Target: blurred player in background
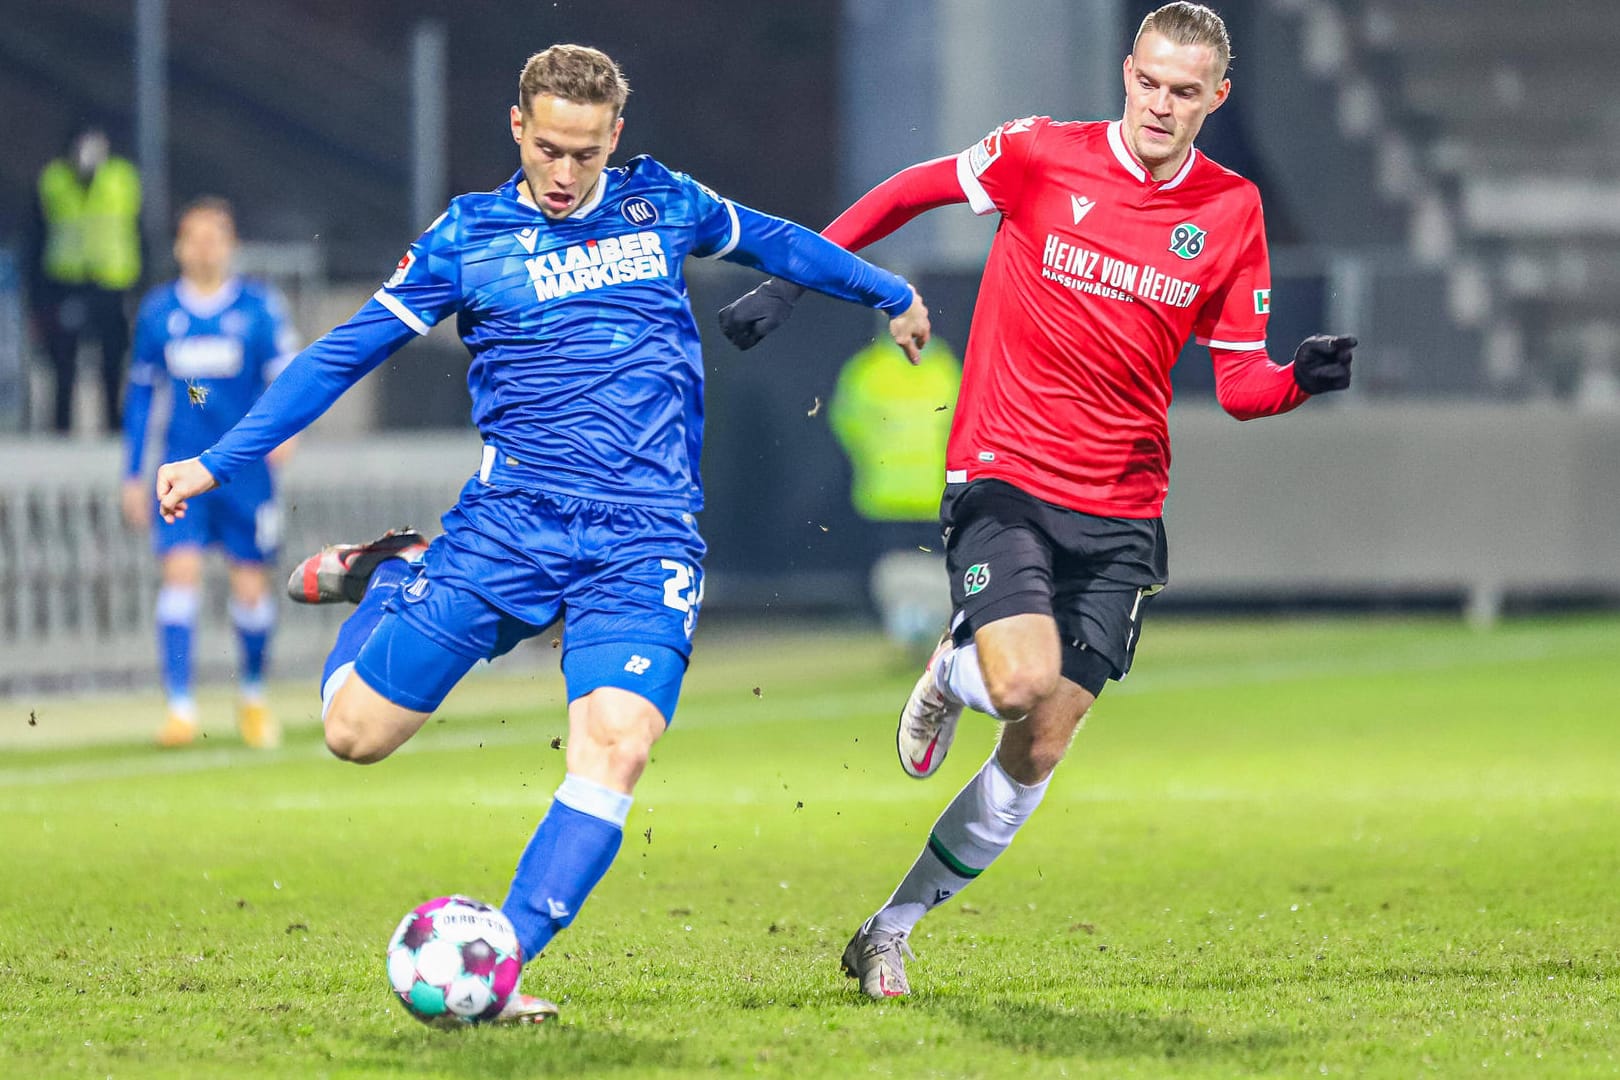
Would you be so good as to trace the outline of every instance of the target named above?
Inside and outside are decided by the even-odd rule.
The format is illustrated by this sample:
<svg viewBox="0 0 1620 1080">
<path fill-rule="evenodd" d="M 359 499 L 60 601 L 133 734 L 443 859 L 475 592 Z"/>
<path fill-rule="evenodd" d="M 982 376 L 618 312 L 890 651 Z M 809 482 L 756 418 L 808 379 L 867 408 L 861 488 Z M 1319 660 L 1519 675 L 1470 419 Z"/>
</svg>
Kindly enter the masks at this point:
<svg viewBox="0 0 1620 1080">
<path fill-rule="evenodd" d="M 141 530 L 152 526 L 152 486 L 141 476 L 155 389 L 166 384 L 169 416 L 163 438 L 165 459 L 177 460 L 200 453 L 238 422 L 296 352 L 298 344 L 280 295 L 264 284 L 239 278 L 231 269 L 237 240 L 232 207 L 221 198 L 200 198 L 179 214 L 174 250 L 180 278 L 153 289 L 142 302 L 137 319 L 124 414 L 126 464 L 122 506 L 127 523 Z M 168 716 L 157 737 L 162 746 L 190 744 L 197 734 L 197 712 L 192 693 L 192 642 L 201 602 L 203 554 L 210 547 L 222 548 L 230 564 L 230 615 L 240 642 L 239 728 L 248 745 L 267 749 L 279 743 L 279 728 L 264 699 L 265 667 L 277 611 L 265 572 L 275 557 L 280 523 L 270 463 L 260 460 L 238 471 L 230 488 L 183 519 L 157 523 L 153 537 L 163 576 L 157 604 L 159 653 Z"/>
<path fill-rule="evenodd" d="M 985 269 L 949 444 L 941 516 L 956 614 L 901 714 L 896 746 L 905 772 L 921 779 L 939 770 L 965 706 L 1005 721 L 996 751 L 938 819 L 920 856 L 887 903 L 858 929 L 843 956 L 844 969 L 873 998 L 907 994 L 907 937 L 924 913 L 960 892 L 1000 854 L 1039 804 L 1082 719 L 1107 682 L 1128 673 L 1147 601 L 1167 580 L 1167 548 L 1160 515 L 1168 483 L 1170 370 L 1189 335 L 1211 348 L 1220 405 L 1240 420 L 1287 412 L 1315 394 L 1348 387 L 1353 338 L 1309 337 L 1286 366 L 1273 363 L 1265 352 L 1271 276 L 1259 194 L 1251 183 L 1201 155 L 1192 145 L 1206 117 L 1227 100 L 1230 44 L 1222 19 L 1204 5 L 1172 2 L 1147 16 L 1124 63 L 1125 109 L 1118 122 L 1061 123 L 1037 116 L 1007 123 L 961 154 L 912 166 L 875 188 L 831 224 L 824 235 L 857 251 L 925 210 L 966 201 L 976 213 L 1002 215 Z M 747 348 L 786 318 L 800 289 L 769 281 L 721 313 L 727 337 Z"/>
<path fill-rule="evenodd" d="M 701 539 L 693 517 L 701 509 L 702 359 L 681 270 L 686 255 L 729 259 L 888 313 L 891 334 L 913 361 L 929 337 L 927 312 L 911 286 L 800 227 L 738 205 L 645 156 L 605 169 L 618 142 L 628 87 L 614 62 L 596 49 L 559 44 L 529 59 L 509 121 L 522 168 L 495 191 L 461 196 L 406 253 L 392 277 L 355 316 L 304 351 L 246 419 L 199 457 L 164 465 L 157 482 L 165 516 L 183 518 L 194 496 L 238 481 L 250 464 L 322 413 L 341 393 L 412 338 L 453 314 L 472 359 L 469 375 L 474 419 L 485 441 L 482 462 L 430 547 L 414 532 L 392 533 L 370 544 L 333 547 L 307 559 L 288 586 L 297 600 L 359 602 L 328 659 L 321 689 L 327 745 L 343 760 L 381 761 L 414 734 L 476 660 L 499 656 L 567 611 L 562 665 L 568 699 L 567 775 L 519 863 L 504 908 L 530 961 L 571 921 L 619 849 L 636 782 L 674 714 L 703 594 Z M 502 1018 L 537 1022 L 557 1013 L 554 1004 L 525 995 L 513 998 Z"/>
</svg>

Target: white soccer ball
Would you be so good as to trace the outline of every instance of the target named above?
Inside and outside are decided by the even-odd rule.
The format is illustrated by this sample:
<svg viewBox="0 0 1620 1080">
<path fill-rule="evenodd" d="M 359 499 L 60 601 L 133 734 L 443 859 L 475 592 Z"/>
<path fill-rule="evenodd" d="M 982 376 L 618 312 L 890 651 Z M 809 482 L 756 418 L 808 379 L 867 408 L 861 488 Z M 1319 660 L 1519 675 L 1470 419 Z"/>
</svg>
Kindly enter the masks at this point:
<svg viewBox="0 0 1620 1080">
<path fill-rule="evenodd" d="M 428 1024 L 474 1023 L 495 1018 L 519 987 L 523 960 L 514 927 L 500 910 L 464 896 L 451 896 L 434 899 L 414 909 L 401 920 L 387 948 L 387 973 L 392 990 L 410 1014 Z"/>
</svg>

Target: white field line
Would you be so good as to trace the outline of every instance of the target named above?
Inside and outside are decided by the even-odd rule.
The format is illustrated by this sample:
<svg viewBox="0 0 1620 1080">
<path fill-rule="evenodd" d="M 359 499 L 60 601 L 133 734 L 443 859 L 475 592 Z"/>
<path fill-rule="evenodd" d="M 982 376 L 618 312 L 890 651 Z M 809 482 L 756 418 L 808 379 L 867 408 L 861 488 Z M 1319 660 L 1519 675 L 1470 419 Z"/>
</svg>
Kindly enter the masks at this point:
<svg viewBox="0 0 1620 1080">
<path fill-rule="evenodd" d="M 1532 638 L 1482 643 L 1481 647 L 1435 649 L 1425 653 L 1368 655 L 1347 659 L 1267 660 L 1241 665 L 1202 664 L 1186 669 L 1130 677 L 1107 690 L 1105 698 L 1194 690 L 1218 690 L 1307 679 L 1421 673 L 1560 658 L 1609 657 L 1604 642 L 1583 643 L 1585 648 Z M 157 754 L 142 748 L 138 756 L 80 763 L 0 768 L 0 789 L 192 773 L 224 768 L 242 768 L 327 758 L 326 750 L 319 746 L 260 751 L 237 747 Z M 680 729 L 803 721 L 868 712 L 887 712 L 901 704 L 890 691 L 868 690 L 835 695 L 822 695 L 785 707 L 769 698 L 724 709 L 725 719 L 682 711 L 670 736 L 677 737 Z M 480 747 L 543 746 L 543 738 L 563 719 L 557 715 L 550 726 L 538 728 L 544 721 L 510 723 L 495 730 L 454 731 L 447 723 L 441 731 L 430 726 L 396 753 L 468 750 Z"/>
</svg>

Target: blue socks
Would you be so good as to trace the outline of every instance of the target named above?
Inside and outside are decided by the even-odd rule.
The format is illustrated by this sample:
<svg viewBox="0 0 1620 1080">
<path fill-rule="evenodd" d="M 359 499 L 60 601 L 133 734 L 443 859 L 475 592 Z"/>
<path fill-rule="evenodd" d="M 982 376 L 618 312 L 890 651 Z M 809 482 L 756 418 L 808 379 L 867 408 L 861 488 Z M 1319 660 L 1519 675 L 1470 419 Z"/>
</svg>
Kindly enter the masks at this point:
<svg viewBox="0 0 1620 1080">
<path fill-rule="evenodd" d="M 537 957 L 559 931 L 570 924 L 592 890 L 609 869 L 620 847 L 632 797 L 570 773 L 556 792 L 550 808 L 520 858 L 508 896 L 501 907 L 516 928 L 525 964 Z"/>
<path fill-rule="evenodd" d="M 166 585 L 159 590 L 156 606 L 156 616 L 163 687 L 170 710 L 194 720 L 195 707 L 192 695 L 192 644 L 194 628 L 200 607 L 200 592 L 189 586 Z"/>
<path fill-rule="evenodd" d="M 321 689 L 323 705 L 330 701 L 342 679 L 335 676 L 346 676 L 365 643 L 382 619 L 385 603 L 414 571 L 414 567 L 401 558 L 389 558 L 381 561 L 372 573 L 366 593 L 347 620 L 342 624 L 323 668 Z"/>
<path fill-rule="evenodd" d="M 276 621 L 275 603 L 269 595 L 264 595 L 254 604 L 242 604 L 233 599 L 229 605 L 230 616 L 237 631 L 240 647 L 240 671 L 239 688 L 243 697 L 250 700 L 262 700 L 264 693 L 264 682 L 269 641 Z"/>
</svg>

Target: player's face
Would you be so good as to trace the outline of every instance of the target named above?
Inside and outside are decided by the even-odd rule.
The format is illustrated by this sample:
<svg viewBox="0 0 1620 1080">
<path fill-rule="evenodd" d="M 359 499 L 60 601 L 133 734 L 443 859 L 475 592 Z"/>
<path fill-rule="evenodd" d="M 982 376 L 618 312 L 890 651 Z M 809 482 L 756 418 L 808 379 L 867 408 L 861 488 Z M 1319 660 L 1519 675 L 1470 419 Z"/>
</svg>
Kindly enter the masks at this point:
<svg viewBox="0 0 1620 1080">
<path fill-rule="evenodd" d="M 517 106 L 511 107 L 512 136 L 519 146 L 521 166 L 532 199 L 548 218 L 559 219 L 567 216 L 589 197 L 618 142 L 623 123 L 611 104 L 580 104 L 551 96 L 538 96 L 531 99 L 527 115 Z"/>
<path fill-rule="evenodd" d="M 1178 45 L 1159 33 L 1150 32 L 1140 37 L 1132 54 L 1123 62 L 1126 98 L 1123 128 L 1132 151 L 1156 179 L 1166 179 L 1180 167 L 1206 117 L 1222 105 L 1230 90 L 1230 81 L 1217 76 L 1215 51 L 1207 45 Z"/>
<path fill-rule="evenodd" d="M 230 216 L 220 211 L 207 208 L 192 210 L 179 221 L 174 248 L 174 255 L 182 277 L 195 283 L 210 284 L 222 281 L 228 275 L 236 244 L 234 224 Z"/>
</svg>

